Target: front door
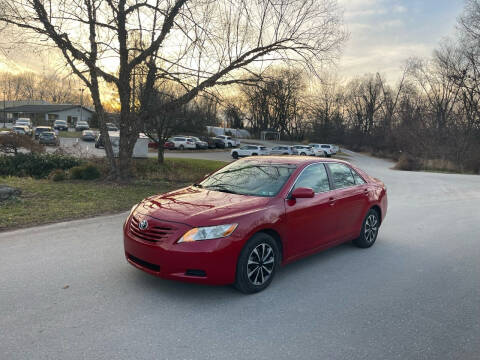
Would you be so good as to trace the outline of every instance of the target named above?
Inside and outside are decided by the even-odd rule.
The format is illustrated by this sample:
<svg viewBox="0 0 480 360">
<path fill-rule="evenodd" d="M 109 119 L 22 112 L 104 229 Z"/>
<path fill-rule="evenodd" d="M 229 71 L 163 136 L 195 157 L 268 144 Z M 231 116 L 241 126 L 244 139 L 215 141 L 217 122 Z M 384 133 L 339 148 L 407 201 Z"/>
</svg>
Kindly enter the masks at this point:
<svg viewBox="0 0 480 360">
<path fill-rule="evenodd" d="M 309 251 L 320 247 L 334 240 L 337 225 L 337 221 L 334 209 L 336 205 L 333 191 L 331 191 L 328 176 L 324 163 L 318 163 L 307 166 L 298 177 L 292 191 L 296 188 L 310 188 L 314 190 L 315 194 L 314 198 L 300 199 L 287 199 L 285 206 L 286 210 L 288 246 L 288 255 L 300 255 Z"/>
</svg>

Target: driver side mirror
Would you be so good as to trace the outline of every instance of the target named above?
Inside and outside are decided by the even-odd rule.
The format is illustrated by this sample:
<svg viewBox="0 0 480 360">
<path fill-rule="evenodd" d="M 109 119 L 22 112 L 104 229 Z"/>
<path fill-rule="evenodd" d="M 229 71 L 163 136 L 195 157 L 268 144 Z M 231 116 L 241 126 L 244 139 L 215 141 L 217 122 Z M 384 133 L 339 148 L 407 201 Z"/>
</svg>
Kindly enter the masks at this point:
<svg viewBox="0 0 480 360">
<path fill-rule="evenodd" d="M 309 198 L 313 198 L 315 194 L 312 188 L 305 188 L 299 187 L 301 188 L 297 188 L 292 192 L 291 197 L 292 199 Z"/>
</svg>

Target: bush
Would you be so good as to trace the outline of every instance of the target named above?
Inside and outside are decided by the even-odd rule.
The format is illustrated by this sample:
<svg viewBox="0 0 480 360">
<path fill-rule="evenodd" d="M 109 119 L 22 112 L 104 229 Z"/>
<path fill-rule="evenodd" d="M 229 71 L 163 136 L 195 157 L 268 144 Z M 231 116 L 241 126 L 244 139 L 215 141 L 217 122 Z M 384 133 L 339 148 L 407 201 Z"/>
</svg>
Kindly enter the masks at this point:
<svg viewBox="0 0 480 360">
<path fill-rule="evenodd" d="M 55 182 L 62 181 L 66 180 L 67 177 L 65 171 L 60 169 L 55 169 L 57 170 L 52 171 L 49 177 L 51 180 Z"/>
<path fill-rule="evenodd" d="M 100 172 L 96 166 L 92 164 L 85 164 L 87 165 L 77 166 L 70 169 L 70 177 L 71 179 L 80 180 L 92 180 L 100 178 L 101 175 Z"/>
<path fill-rule="evenodd" d="M 418 171 L 422 168 L 421 163 L 418 159 L 413 157 L 413 156 L 406 154 L 402 154 L 394 168 L 398 170 L 414 171 Z"/>
<path fill-rule="evenodd" d="M 41 153 L 45 150 L 44 146 L 40 144 L 33 140 L 31 136 L 20 134 L 10 133 L 0 135 L 0 152 L 7 154 L 13 154 L 17 155 L 20 149 L 25 149 L 30 152 L 35 153 Z"/>
<path fill-rule="evenodd" d="M 69 156 L 52 154 L 24 153 L 19 153 L 14 156 L 0 156 L 0 176 L 27 176 L 37 178 L 47 178 L 53 170 L 60 169 L 65 171 L 81 164 L 81 160 Z"/>
</svg>

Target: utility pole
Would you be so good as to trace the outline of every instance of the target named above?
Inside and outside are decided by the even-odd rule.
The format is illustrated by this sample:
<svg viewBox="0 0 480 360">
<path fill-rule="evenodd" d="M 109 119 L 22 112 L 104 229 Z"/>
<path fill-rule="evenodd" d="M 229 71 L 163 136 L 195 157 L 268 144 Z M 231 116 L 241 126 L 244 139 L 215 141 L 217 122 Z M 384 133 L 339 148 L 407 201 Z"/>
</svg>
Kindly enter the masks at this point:
<svg viewBox="0 0 480 360">
<path fill-rule="evenodd" d="M 83 93 L 85 89 L 86 88 L 81 88 L 79 89 L 81 93 L 80 102 L 80 121 L 84 120 L 83 119 Z"/>
<path fill-rule="evenodd" d="M 3 92 L 4 97 L 3 102 L 3 128 L 6 128 L 6 90 L 5 88 Z"/>
</svg>

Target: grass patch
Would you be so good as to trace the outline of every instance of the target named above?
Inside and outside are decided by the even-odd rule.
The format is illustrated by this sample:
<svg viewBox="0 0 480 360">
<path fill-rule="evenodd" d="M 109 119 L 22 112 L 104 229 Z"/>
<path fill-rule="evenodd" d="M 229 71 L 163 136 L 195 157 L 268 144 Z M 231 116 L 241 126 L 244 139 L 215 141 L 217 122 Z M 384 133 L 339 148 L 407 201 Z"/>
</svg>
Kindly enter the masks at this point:
<svg viewBox="0 0 480 360">
<path fill-rule="evenodd" d="M 124 185 L 99 181 L 70 181 L 54 182 L 50 180 L 14 177 L 0 177 L 0 184 L 4 184 L 18 188 L 22 190 L 22 196 L 0 204 L 0 230 L 9 230 L 24 227 L 108 214 L 116 213 L 129 210 L 132 205 L 151 195 L 165 192 L 180 188 L 203 178 L 205 174 L 215 171 L 227 163 L 216 161 L 185 159 L 166 159 L 165 165 L 157 166 L 155 159 L 136 160 L 135 164 L 138 180 L 130 184 Z"/>
<path fill-rule="evenodd" d="M 68 138 L 79 138 L 82 136 L 82 132 L 80 131 L 59 131 L 58 135 L 59 137 Z"/>
<path fill-rule="evenodd" d="M 146 159 L 138 159 L 135 161 L 134 170 L 137 178 L 145 180 L 159 181 L 157 180 L 174 182 L 179 180 L 192 183 L 203 179 L 205 175 L 213 172 L 226 165 L 227 163 L 219 161 L 177 158 L 166 158 L 163 165 L 158 165 L 157 159 L 151 158 Z"/>
</svg>

